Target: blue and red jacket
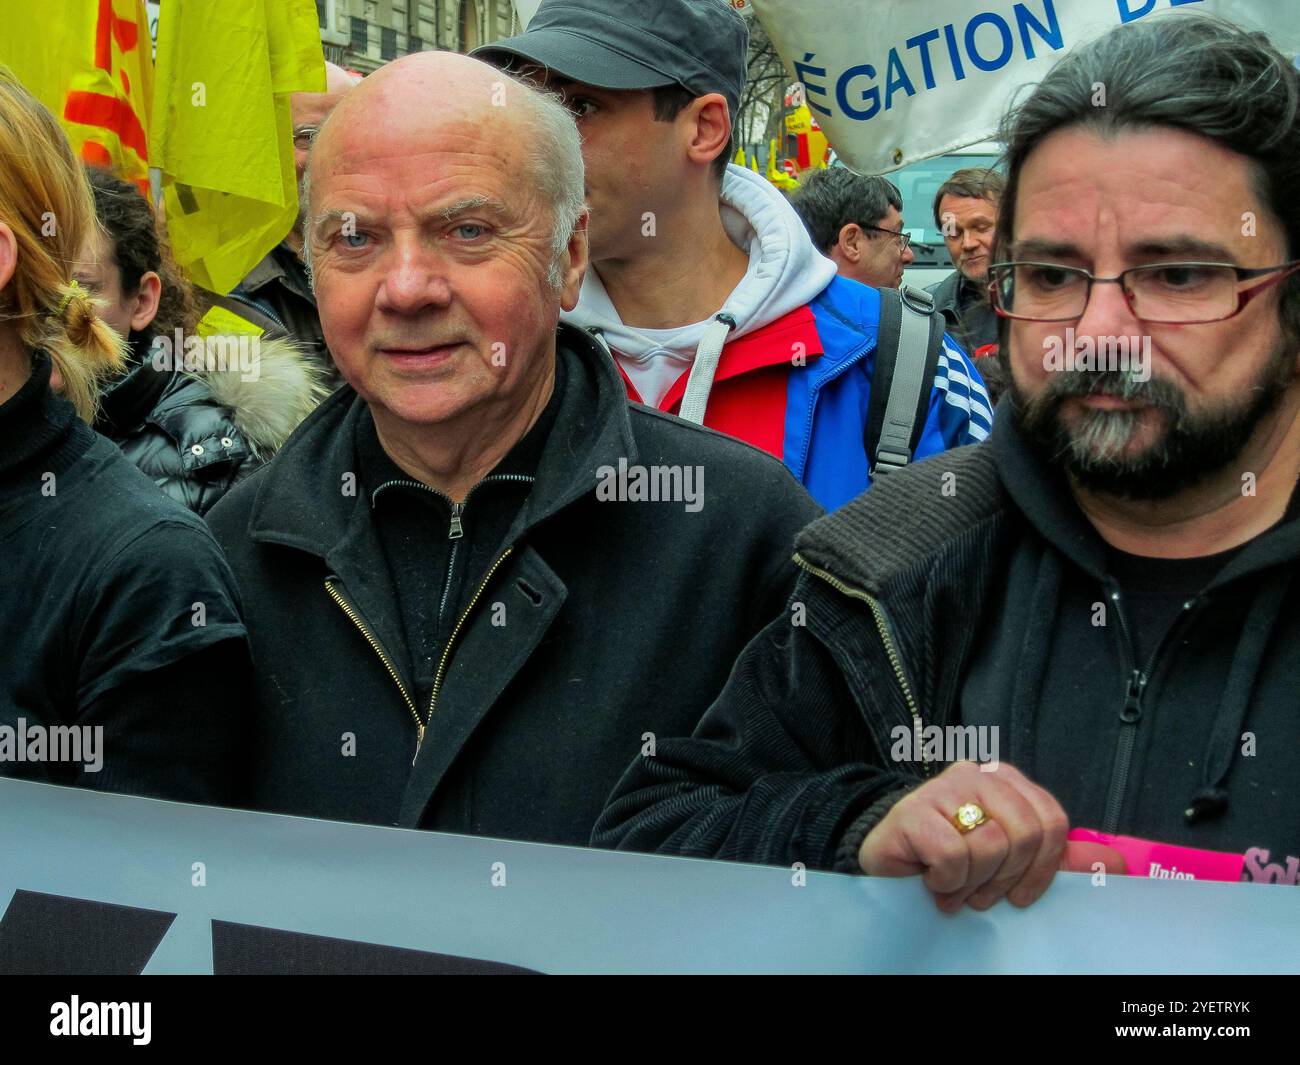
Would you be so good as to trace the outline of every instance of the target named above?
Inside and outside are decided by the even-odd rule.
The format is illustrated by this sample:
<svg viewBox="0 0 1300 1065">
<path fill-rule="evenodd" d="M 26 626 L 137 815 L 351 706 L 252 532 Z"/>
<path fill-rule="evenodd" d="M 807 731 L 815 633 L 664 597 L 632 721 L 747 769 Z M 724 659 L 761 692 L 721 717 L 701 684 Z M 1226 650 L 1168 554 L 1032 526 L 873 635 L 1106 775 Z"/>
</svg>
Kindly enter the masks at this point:
<svg viewBox="0 0 1300 1065">
<path fill-rule="evenodd" d="M 832 511 L 871 485 L 864 439 L 870 403 L 880 304 L 877 290 L 837 276 L 809 303 L 727 344 L 723 349 L 706 408 L 705 426 L 741 439 L 780 458 L 822 506 Z M 926 421 L 914 458 L 919 460 L 957 446 L 985 440 L 992 426 L 992 408 L 985 387 L 972 363 L 945 334 Z M 687 369 L 664 397 L 658 409 L 677 414 L 690 375 Z M 630 400 L 643 402 L 625 374 Z"/>
</svg>

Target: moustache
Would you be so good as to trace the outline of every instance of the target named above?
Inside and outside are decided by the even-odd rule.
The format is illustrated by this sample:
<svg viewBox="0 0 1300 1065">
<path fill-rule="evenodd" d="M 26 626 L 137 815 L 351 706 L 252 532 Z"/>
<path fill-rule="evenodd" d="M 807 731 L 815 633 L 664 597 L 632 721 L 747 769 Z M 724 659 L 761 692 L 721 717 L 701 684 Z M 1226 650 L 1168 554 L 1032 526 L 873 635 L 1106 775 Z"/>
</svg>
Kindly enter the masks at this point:
<svg viewBox="0 0 1300 1065">
<path fill-rule="evenodd" d="M 1094 396 L 1111 396 L 1130 402 L 1140 402 L 1173 413 L 1182 414 L 1186 405 L 1182 392 L 1170 382 L 1154 375 L 1144 377 L 1132 371 L 1110 370 L 1103 371 L 1083 370 L 1059 370 L 1052 373 L 1047 384 L 1037 397 L 1037 401 L 1058 406 L 1067 399 Z"/>
</svg>

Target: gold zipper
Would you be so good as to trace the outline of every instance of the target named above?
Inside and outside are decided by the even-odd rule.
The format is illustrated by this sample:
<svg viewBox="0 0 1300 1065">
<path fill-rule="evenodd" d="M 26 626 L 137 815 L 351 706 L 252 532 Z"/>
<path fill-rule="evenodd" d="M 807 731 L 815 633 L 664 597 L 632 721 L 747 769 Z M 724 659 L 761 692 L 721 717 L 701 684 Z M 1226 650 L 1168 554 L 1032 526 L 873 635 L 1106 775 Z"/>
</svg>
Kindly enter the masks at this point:
<svg viewBox="0 0 1300 1065">
<path fill-rule="evenodd" d="M 919 730 L 924 724 L 901 664 L 901 659 L 888 628 L 883 609 L 876 599 L 864 592 L 849 586 L 828 572 L 809 563 L 797 552 L 792 559 L 799 567 L 825 581 L 840 593 L 862 601 L 868 605 L 897 680 L 914 723 L 914 727 Z M 922 767 L 926 775 L 930 775 L 930 763 L 923 760 Z"/>
<path fill-rule="evenodd" d="M 329 578 L 324 581 L 327 592 L 356 626 L 382 661 L 396 684 L 417 726 L 417 752 L 422 741 L 425 728 L 419 717 L 416 707 L 391 661 L 369 629 L 340 593 L 335 590 Z"/>
<path fill-rule="evenodd" d="M 504 551 L 492 565 L 463 613 L 458 620 L 446 644 L 438 666 L 431 694 L 427 720 L 431 723 L 446 666 L 454 643 L 465 622 L 473 610 L 477 602 L 498 568 L 513 551 L 513 546 Z M 421 729 L 421 742 L 423 735 L 423 729 Z"/>
</svg>

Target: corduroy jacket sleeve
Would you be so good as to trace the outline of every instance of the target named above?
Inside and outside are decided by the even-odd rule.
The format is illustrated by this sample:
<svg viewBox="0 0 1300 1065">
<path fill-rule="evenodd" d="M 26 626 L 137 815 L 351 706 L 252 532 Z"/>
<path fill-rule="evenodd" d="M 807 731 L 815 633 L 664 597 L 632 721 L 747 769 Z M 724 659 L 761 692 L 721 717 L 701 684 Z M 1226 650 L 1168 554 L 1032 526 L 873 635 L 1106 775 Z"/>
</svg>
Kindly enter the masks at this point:
<svg viewBox="0 0 1300 1065">
<path fill-rule="evenodd" d="M 620 780 L 595 827 L 593 846 L 779 865 L 801 862 L 808 868 L 856 871 L 856 853 L 836 859 L 849 832 L 862 841 L 868 810 L 877 821 L 916 779 L 885 765 L 841 673 L 829 651 L 805 626 L 793 624 L 788 610 L 756 636 L 741 655 L 725 687 L 690 738 L 656 737 L 653 754 L 639 756 Z"/>
</svg>

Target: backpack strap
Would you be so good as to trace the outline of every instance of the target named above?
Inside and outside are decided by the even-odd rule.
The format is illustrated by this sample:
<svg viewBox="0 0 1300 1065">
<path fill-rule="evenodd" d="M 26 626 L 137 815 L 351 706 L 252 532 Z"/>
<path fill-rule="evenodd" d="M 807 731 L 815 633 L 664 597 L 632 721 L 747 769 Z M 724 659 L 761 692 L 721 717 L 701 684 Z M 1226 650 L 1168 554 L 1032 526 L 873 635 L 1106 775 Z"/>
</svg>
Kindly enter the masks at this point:
<svg viewBox="0 0 1300 1065">
<path fill-rule="evenodd" d="M 898 290 L 880 288 L 881 308 L 869 408 L 864 440 L 871 478 L 902 468 L 911 461 L 923 431 L 943 338 L 943 315 L 936 313 L 932 294 L 904 283 Z"/>
</svg>

